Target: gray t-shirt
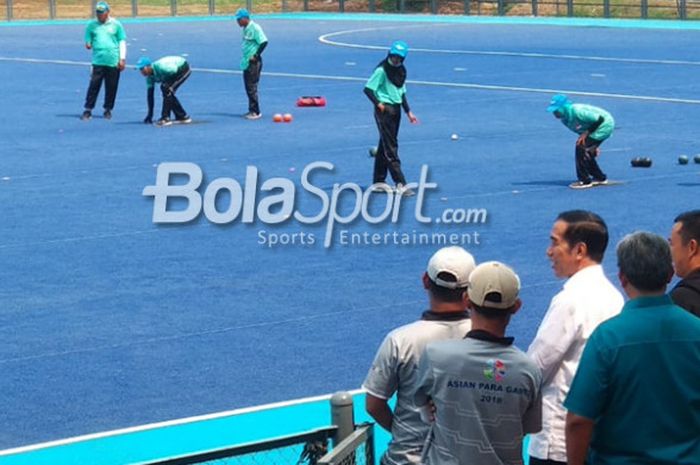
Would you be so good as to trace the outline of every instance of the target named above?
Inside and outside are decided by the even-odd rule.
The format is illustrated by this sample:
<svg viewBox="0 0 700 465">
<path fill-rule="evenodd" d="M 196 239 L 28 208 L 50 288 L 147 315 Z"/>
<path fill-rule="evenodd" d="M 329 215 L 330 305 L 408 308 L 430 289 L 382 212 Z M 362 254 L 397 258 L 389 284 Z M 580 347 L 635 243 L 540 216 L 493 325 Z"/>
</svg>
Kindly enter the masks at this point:
<svg viewBox="0 0 700 465">
<path fill-rule="evenodd" d="M 373 396 L 383 399 L 389 399 L 397 392 L 397 397 L 391 434 L 392 439 L 381 463 L 393 465 L 420 464 L 423 445 L 430 427 L 422 421 L 418 410 L 414 404 L 413 399 L 417 378 L 417 371 L 419 360 L 427 344 L 439 340 L 463 338 L 472 326 L 466 312 L 445 318 L 430 312 L 426 312 L 423 319 L 396 329 L 389 333 L 378 350 L 371 368 L 363 384 L 363 388 Z"/>
<path fill-rule="evenodd" d="M 424 452 L 425 463 L 431 465 L 448 465 L 471 464 L 487 465 L 522 464 L 522 441 L 525 434 L 541 430 L 541 374 L 539 368 L 520 350 L 502 340 L 498 341 L 483 332 L 474 331 L 463 340 L 437 342 L 428 345 L 420 363 L 419 376 L 415 398 L 416 405 L 423 406 L 430 397 L 436 406 L 435 421 Z"/>
</svg>

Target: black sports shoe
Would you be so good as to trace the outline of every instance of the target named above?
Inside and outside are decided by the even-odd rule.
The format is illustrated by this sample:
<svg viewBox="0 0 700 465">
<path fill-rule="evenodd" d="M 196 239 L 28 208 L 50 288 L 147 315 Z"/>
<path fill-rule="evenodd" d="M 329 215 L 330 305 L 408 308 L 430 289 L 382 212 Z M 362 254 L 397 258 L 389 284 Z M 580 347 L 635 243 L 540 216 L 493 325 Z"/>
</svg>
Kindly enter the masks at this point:
<svg viewBox="0 0 700 465">
<path fill-rule="evenodd" d="M 85 121 L 91 119 L 92 115 L 90 110 L 85 110 L 82 114 L 80 118 L 80 119 Z"/>
<path fill-rule="evenodd" d="M 103 114 L 103 118 L 108 120 L 112 118 L 112 115 L 111 110 L 105 110 Z"/>
</svg>

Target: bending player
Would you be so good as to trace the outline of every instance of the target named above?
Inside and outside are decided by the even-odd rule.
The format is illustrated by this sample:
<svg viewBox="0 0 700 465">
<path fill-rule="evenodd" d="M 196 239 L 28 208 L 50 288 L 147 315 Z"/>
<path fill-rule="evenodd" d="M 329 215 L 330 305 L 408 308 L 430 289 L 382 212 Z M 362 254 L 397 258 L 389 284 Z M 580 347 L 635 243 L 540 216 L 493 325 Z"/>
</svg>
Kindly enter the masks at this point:
<svg viewBox="0 0 700 465">
<path fill-rule="evenodd" d="M 607 177 L 600 168 L 596 159 L 600 152 L 600 145 L 611 136 L 615 125 L 612 115 L 605 110 L 601 108 L 585 104 L 573 104 L 566 95 L 558 94 L 553 97 L 547 110 L 552 113 L 568 128 L 579 135 L 575 147 L 577 182 L 570 184 L 570 188 L 579 189 L 587 188 L 607 183 Z"/>
<path fill-rule="evenodd" d="M 142 57 L 138 60 L 137 67 L 143 76 L 147 77 L 147 93 L 148 113 L 144 121 L 147 125 L 152 123 L 154 103 L 154 86 L 156 82 L 160 82 L 163 99 L 161 117 L 155 124 L 159 126 L 167 126 L 173 124 L 169 113 L 174 112 L 176 123 L 189 123 L 191 120 L 175 95 L 179 87 L 187 80 L 191 73 L 189 65 L 183 57 L 177 56 L 167 56 L 153 62 L 147 57 Z"/>
</svg>

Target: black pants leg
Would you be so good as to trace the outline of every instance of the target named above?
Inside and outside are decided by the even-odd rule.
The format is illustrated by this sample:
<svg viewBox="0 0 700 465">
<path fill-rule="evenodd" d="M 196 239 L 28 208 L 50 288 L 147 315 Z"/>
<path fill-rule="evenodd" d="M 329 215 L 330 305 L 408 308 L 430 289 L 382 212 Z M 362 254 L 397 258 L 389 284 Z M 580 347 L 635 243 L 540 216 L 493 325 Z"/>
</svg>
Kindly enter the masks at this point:
<svg viewBox="0 0 700 465">
<path fill-rule="evenodd" d="M 259 114 L 260 112 L 258 94 L 258 84 L 260 79 L 262 68 L 262 58 L 259 57 L 256 62 L 250 63 L 247 69 L 243 73 L 244 84 L 249 103 L 248 108 L 249 112 Z"/>
<path fill-rule="evenodd" d="M 191 74 L 191 71 L 188 65 L 184 65 L 182 69 L 177 74 L 173 80 L 165 82 L 161 85 L 161 89 L 163 96 L 162 118 L 169 118 L 171 112 L 173 112 L 176 119 L 180 120 L 185 118 L 188 115 L 175 95 L 179 87 L 188 79 Z"/>
<path fill-rule="evenodd" d="M 84 107 L 86 110 L 90 110 L 94 109 L 95 105 L 102 83 L 105 78 L 105 74 L 108 67 L 105 66 L 93 65 L 92 68 L 89 85 L 86 96 Z"/>
<path fill-rule="evenodd" d="M 566 465 L 566 462 L 563 462 L 546 459 L 541 459 L 533 457 L 530 457 L 529 461 L 530 465 Z"/>
<path fill-rule="evenodd" d="M 576 145 L 575 152 L 577 177 L 579 181 L 586 183 L 590 182 L 592 178 L 597 181 L 602 181 L 606 179 L 606 175 L 601 170 L 596 160 L 598 149 L 602 142 L 587 136 L 586 142 L 582 145 Z"/>
<path fill-rule="evenodd" d="M 401 163 L 398 154 L 398 135 L 401 118 L 401 110 L 400 105 L 393 105 L 385 104 L 383 113 L 375 110 L 374 116 L 380 136 L 377 153 L 375 156 L 375 161 L 373 183 L 385 182 L 388 169 L 395 184 L 407 184 L 401 168 Z"/>
<path fill-rule="evenodd" d="M 103 108 L 110 111 L 114 108 L 118 87 L 121 71 L 116 67 L 104 67 L 103 76 L 104 74 L 105 90 L 105 99 Z"/>
</svg>

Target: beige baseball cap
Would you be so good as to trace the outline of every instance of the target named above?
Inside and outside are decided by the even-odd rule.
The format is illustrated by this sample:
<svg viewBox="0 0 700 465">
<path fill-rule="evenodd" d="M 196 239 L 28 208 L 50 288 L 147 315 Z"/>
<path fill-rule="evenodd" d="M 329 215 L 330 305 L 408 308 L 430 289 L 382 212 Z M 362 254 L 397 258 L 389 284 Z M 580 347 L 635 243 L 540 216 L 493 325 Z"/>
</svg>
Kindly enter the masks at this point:
<svg viewBox="0 0 700 465">
<path fill-rule="evenodd" d="M 518 298 L 520 287 L 520 280 L 516 273 L 509 267 L 502 263 L 495 261 L 489 261 L 481 264 L 474 269 L 469 278 L 470 284 L 469 283 L 468 295 L 471 302 L 480 307 L 499 309 L 507 309 L 513 306 Z M 496 294 L 494 297 L 488 294 Z"/>
</svg>

